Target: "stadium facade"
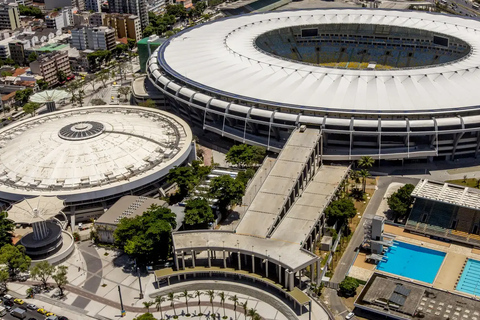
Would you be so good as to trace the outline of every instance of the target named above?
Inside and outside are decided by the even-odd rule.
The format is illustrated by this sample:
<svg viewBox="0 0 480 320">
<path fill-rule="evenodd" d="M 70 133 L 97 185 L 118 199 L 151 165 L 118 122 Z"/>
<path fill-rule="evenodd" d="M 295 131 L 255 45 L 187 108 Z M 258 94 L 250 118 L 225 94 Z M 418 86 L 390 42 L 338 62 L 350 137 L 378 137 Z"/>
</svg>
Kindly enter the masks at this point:
<svg viewBox="0 0 480 320">
<path fill-rule="evenodd" d="M 277 151 L 281 149 L 293 128 L 303 124 L 321 129 L 324 160 L 353 160 L 368 154 L 378 159 L 448 159 L 477 156 L 480 148 L 480 51 L 480 22 L 472 19 L 424 12 L 358 9 L 323 9 L 273 12 L 232 17 L 188 29 L 167 41 L 153 53 L 147 63 L 148 78 L 166 97 L 174 109 L 183 117 L 202 126 L 206 130 L 240 141 L 265 146 L 270 150 Z"/>
<path fill-rule="evenodd" d="M 188 161 L 194 148 L 192 144 L 192 134 L 188 125 L 178 117 L 156 109 L 127 106 L 99 106 L 57 111 L 16 122 L 0 130 L 0 201 L 7 203 L 14 203 L 23 199 L 41 196 L 56 196 L 64 201 L 68 209 L 64 210 L 65 214 L 75 215 L 77 221 L 92 218 L 104 213 L 104 209 L 108 208 L 124 195 L 148 196 L 157 193 L 164 178 L 170 169 Z"/>
</svg>

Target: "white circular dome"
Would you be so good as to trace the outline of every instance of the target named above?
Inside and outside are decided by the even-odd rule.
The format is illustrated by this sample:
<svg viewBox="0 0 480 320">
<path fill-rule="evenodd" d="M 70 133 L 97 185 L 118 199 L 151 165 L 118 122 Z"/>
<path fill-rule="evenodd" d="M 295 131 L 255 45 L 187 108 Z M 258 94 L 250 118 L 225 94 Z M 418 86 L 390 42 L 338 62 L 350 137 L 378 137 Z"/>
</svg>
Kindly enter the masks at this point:
<svg viewBox="0 0 480 320">
<path fill-rule="evenodd" d="M 68 202 L 89 200 L 121 193 L 155 181 L 163 177 L 172 166 L 180 165 L 188 156 L 191 146 L 192 134 L 187 124 L 178 117 L 155 109 L 126 106 L 103 106 L 68 110 L 55 112 L 21 121 L 0 130 L 0 186 L 1 198 L 10 201 L 37 195 L 57 195 Z"/>
</svg>

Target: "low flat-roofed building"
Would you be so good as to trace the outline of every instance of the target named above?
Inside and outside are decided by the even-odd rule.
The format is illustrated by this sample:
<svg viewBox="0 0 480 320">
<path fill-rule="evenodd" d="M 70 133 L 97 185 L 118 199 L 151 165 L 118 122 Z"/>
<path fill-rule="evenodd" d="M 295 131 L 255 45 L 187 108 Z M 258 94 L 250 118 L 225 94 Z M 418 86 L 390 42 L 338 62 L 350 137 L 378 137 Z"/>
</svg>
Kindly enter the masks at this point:
<svg viewBox="0 0 480 320">
<path fill-rule="evenodd" d="M 476 313 L 480 310 L 480 301 L 464 296 L 409 281 L 404 280 L 379 273 L 374 273 L 367 283 L 355 302 L 355 307 L 395 319 L 403 319 L 408 320 L 421 318 L 425 320 L 452 319 L 473 319 L 479 317 Z"/>
<path fill-rule="evenodd" d="M 98 219 L 95 224 L 98 236 L 100 242 L 109 243 L 113 243 L 114 239 L 113 234 L 119 221 L 124 217 L 131 218 L 142 215 L 146 211 L 153 205 L 156 205 L 162 207 L 168 207 L 168 205 L 165 201 L 152 198 L 135 196 L 125 196 L 121 198 Z"/>
</svg>

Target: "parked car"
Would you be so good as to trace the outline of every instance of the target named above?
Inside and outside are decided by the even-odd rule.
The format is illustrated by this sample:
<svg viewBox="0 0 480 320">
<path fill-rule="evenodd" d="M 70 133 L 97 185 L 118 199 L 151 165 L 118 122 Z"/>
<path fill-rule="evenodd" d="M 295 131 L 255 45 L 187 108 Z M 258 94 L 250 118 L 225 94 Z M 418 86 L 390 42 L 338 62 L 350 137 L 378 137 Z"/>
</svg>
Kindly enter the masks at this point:
<svg viewBox="0 0 480 320">
<path fill-rule="evenodd" d="M 345 319 L 349 320 L 353 318 L 355 315 L 353 312 L 351 312 L 347 314 L 345 318 Z"/>
<path fill-rule="evenodd" d="M 21 305 L 25 304 L 23 303 L 25 302 L 21 299 L 18 298 L 14 299 L 14 303 Z"/>
<path fill-rule="evenodd" d="M 44 309 L 42 308 L 41 308 L 37 309 L 37 312 L 44 315 L 48 312 Z"/>
<path fill-rule="evenodd" d="M 37 310 L 38 308 L 36 305 L 32 304 L 28 304 L 26 305 L 28 309 L 33 310 Z"/>
</svg>

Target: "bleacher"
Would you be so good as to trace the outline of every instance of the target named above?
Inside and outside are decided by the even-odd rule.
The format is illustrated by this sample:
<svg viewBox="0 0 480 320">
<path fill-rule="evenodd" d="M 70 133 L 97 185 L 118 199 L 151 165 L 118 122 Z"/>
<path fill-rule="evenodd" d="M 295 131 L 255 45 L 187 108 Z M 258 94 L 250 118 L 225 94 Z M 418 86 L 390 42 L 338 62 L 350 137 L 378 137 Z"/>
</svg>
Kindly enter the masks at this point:
<svg viewBox="0 0 480 320">
<path fill-rule="evenodd" d="M 469 208 L 441 201 L 424 199 L 425 198 L 416 198 L 415 202 L 404 229 L 416 232 L 444 238 L 477 246 L 480 246 L 480 209 Z"/>
</svg>

